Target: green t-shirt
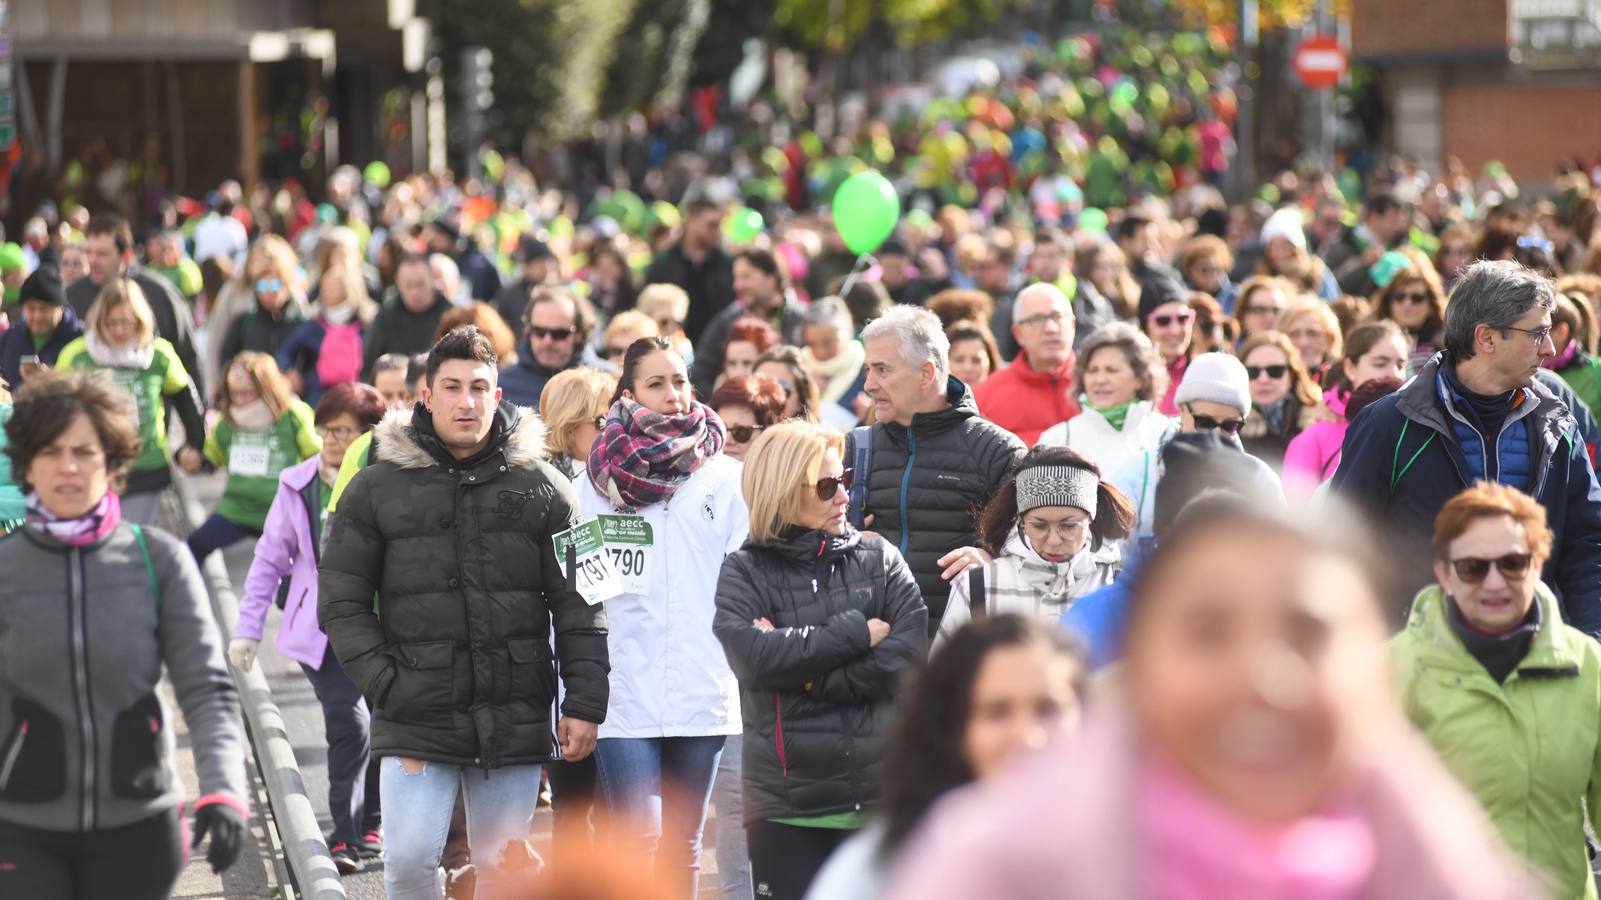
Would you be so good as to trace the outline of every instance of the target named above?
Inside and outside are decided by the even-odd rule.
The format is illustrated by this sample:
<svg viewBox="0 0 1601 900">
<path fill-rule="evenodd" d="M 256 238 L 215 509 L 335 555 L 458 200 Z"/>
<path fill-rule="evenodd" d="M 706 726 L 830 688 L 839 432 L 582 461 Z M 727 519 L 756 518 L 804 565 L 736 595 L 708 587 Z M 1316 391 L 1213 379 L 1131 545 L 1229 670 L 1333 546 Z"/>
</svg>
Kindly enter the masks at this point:
<svg viewBox="0 0 1601 900">
<path fill-rule="evenodd" d="M 164 276 L 176 286 L 183 297 L 191 301 L 200 294 L 203 288 L 203 278 L 200 268 L 192 259 L 184 258 L 174 267 L 150 267 L 154 271 Z"/>
<path fill-rule="evenodd" d="M 269 428 L 259 431 L 238 430 L 226 417 L 220 420 L 205 443 L 204 452 L 207 459 L 228 473 L 226 486 L 216 509 L 217 516 L 260 533 L 277 490 L 279 473 L 321 451 L 321 444 L 314 427 L 314 413 L 302 400 L 294 399 L 285 413 Z"/>
<path fill-rule="evenodd" d="M 805 827 L 840 830 L 858 830 L 866 825 L 868 818 L 867 813 L 860 811 L 848 811 L 833 814 L 809 817 L 790 817 L 770 819 L 772 823 L 800 827 Z"/>
<path fill-rule="evenodd" d="M 76 369 L 109 372 L 114 382 L 133 397 L 135 405 L 135 422 L 142 448 L 132 465 L 134 471 L 149 471 L 165 467 L 168 463 L 165 397 L 190 389 L 190 377 L 171 344 L 165 339 L 155 338 L 152 362 L 144 369 L 104 367 L 95 362 L 89 354 L 84 338 L 79 337 L 65 346 L 57 360 L 57 368 L 63 371 Z"/>
</svg>

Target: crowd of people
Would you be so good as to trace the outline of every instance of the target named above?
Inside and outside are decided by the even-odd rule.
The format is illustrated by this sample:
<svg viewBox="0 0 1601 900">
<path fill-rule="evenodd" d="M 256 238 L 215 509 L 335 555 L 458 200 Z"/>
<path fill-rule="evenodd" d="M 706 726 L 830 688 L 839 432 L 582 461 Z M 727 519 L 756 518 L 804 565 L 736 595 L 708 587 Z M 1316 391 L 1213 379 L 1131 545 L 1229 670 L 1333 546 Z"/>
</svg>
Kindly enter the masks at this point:
<svg viewBox="0 0 1601 900">
<path fill-rule="evenodd" d="M 230 667 L 252 669 L 277 606 L 276 653 L 299 664 L 325 714 L 332 860 L 346 874 L 381 856 L 390 898 L 487 897 L 610 841 L 669 897 L 1453 897 L 1595 896 L 1584 829 L 1601 781 L 1601 493 L 1596 474 L 1601 194 L 1581 171 L 1561 173 L 1549 198 L 1522 200 L 1503 177 L 1434 176 L 1403 160 L 1375 172 L 1360 197 L 1333 176 L 1287 172 L 1240 205 L 1151 155 L 1138 178 L 1046 165 L 1028 128 L 1070 120 L 1022 95 L 960 107 L 989 146 L 945 160 L 948 181 L 899 183 L 913 209 L 870 255 L 852 254 L 814 198 L 786 192 L 753 234 L 729 237 L 744 210 L 713 174 L 619 222 L 628 204 L 583 204 L 507 158 L 493 179 L 335 171 L 324 200 L 225 183 L 186 217 L 171 203 L 139 231 L 117 214 L 43 208 L 0 259 L 7 288 L 0 344 L 0 572 L 0 896 L 166 897 L 178 875 L 185 831 L 163 667 L 188 725 L 201 785 L 191 830 L 219 871 L 237 858 L 248 815 L 244 734 Z M 1111 41 L 1063 44 L 1052 63 L 1118 115 L 1096 125 L 1126 138 L 1148 124 L 1202 131 L 1227 105 L 1205 82 L 1188 99 L 1127 93 L 1113 62 L 1155 71 L 1208 47 L 1150 48 Z M 255 542 L 233 635 L 218 630 L 198 564 L 239 541 Z M 224 481 L 210 518 L 177 538 L 158 526 L 173 479 L 207 474 Z M 528 841 L 535 808 L 554 805 L 554 841 L 541 855 Z M 715 810 L 717 883 L 701 882 L 702 837 Z M 1012 126 L 1027 145 L 1008 162 L 991 159 Z M 958 189 L 992 177 L 996 204 Z"/>
</svg>

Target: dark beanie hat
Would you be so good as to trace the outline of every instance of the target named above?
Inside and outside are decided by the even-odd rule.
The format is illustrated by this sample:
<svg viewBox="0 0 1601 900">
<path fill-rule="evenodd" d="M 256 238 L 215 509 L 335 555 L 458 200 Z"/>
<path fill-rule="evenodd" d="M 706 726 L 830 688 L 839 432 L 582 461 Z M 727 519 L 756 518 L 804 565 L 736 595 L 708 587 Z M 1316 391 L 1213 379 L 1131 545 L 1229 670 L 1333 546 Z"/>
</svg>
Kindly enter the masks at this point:
<svg viewBox="0 0 1601 900">
<path fill-rule="evenodd" d="M 1163 449 L 1161 455 L 1163 473 L 1155 488 L 1152 529 L 1158 539 L 1169 529 L 1181 511 L 1193 500 L 1206 492 L 1225 492 L 1238 495 L 1248 504 L 1271 504 L 1274 500 L 1261 477 L 1258 465 L 1238 446 L 1217 432 L 1211 430 L 1176 434 Z"/>
<path fill-rule="evenodd" d="M 24 302 L 31 300 L 46 302 L 58 306 L 66 305 L 62 282 L 57 268 L 53 265 L 42 265 L 26 278 L 20 288 L 19 301 Z"/>
<path fill-rule="evenodd" d="M 1142 285 L 1139 307 L 1139 320 L 1142 325 L 1150 314 L 1162 305 L 1170 303 L 1180 303 L 1188 305 L 1188 297 L 1185 288 L 1174 278 L 1165 274 L 1157 274 L 1146 279 Z"/>
</svg>

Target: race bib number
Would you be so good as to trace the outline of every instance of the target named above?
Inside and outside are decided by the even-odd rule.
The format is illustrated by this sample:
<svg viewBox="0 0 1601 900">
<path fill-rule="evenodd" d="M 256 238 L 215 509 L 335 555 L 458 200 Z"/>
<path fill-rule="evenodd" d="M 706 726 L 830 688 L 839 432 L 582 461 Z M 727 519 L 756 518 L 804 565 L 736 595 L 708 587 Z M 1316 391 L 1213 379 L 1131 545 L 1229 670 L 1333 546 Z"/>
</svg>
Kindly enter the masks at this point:
<svg viewBox="0 0 1601 900">
<path fill-rule="evenodd" d="M 588 604 L 593 605 L 615 598 L 624 592 L 623 585 L 602 540 L 600 522 L 591 521 L 554 535 L 553 542 L 557 558 L 565 570 L 568 565 L 569 547 L 574 552 L 573 575 L 576 589 Z"/>
<path fill-rule="evenodd" d="M 648 592 L 650 578 L 654 570 L 654 544 L 652 527 L 643 517 L 635 515 L 597 515 L 604 547 L 620 577 L 623 591 L 641 595 Z"/>
<path fill-rule="evenodd" d="M 268 476 L 270 469 L 270 449 L 267 444 L 260 436 L 237 432 L 230 446 L 228 469 L 231 474 L 245 476 Z"/>
</svg>

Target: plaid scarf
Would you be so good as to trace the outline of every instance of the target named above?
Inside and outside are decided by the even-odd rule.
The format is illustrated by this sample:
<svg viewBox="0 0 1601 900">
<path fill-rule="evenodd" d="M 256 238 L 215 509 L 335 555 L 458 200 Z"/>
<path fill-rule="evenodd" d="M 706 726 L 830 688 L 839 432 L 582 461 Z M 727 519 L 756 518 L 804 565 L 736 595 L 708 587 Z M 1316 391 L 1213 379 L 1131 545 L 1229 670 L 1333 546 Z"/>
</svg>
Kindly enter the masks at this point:
<svg viewBox="0 0 1601 900">
<path fill-rule="evenodd" d="M 587 458 L 588 477 L 598 492 L 609 499 L 615 507 L 634 511 L 667 500 L 706 460 L 720 453 L 727 439 L 726 427 L 710 408 L 696 400 L 688 414 L 672 416 L 654 412 L 632 400 L 622 397 L 611 408 L 605 426 Z"/>
</svg>

